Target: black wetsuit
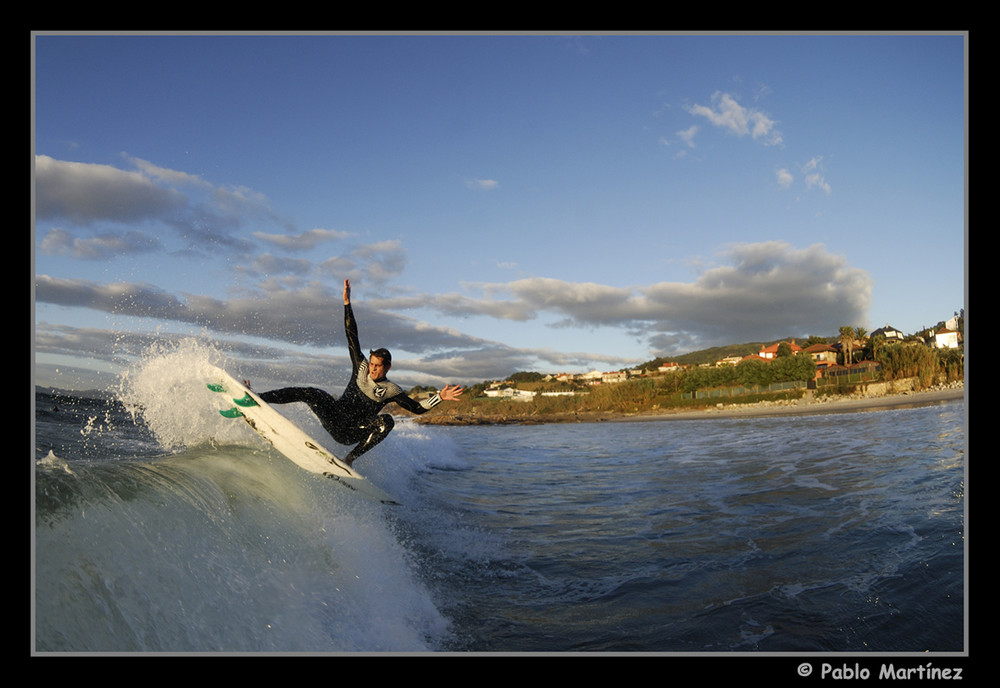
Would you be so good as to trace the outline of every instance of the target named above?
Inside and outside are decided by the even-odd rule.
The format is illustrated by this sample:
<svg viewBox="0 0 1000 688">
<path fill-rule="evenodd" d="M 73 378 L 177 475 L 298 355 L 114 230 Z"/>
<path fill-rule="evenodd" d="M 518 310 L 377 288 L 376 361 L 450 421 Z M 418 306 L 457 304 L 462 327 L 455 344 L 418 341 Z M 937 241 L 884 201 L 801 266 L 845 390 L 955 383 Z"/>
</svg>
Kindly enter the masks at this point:
<svg viewBox="0 0 1000 688">
<path fill-rule="evenodd" d="M 370 378 L 368 361 L 361 352 L 356 322 L 350 304 L 345 304 L 345 327 L 352 364 L 352 377 L 339 399 L 320 389 L 311 387 L 289 387 L 262 393 L 260 397 L 266 402 L 280 404 L 294 402 L 305 402 L 316 415 L 327 432 L 340 444 L 357 444 L 344 459 L 349 464 L 383 440 L 395 426 L 391 414 L 378 414 L 388 403 L 395 403 L 407 411 L 418 414 L 424 413 L 440 403 L 441 397 L 437 394 L 421 402 L 408 397 L 399 386 L 386 379 L 375 381 Z"/>
</svg>

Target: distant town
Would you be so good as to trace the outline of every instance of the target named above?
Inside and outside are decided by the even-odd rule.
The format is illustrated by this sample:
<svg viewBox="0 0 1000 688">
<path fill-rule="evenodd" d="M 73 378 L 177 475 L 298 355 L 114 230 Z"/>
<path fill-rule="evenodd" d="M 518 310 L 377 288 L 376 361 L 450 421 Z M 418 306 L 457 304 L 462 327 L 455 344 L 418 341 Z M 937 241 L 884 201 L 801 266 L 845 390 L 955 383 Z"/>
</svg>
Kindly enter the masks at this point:
<svg viewBox="0 0 1000 688">
<path fill-rule="evenodd" d="M 516 373 L 501 381 L 487 381 L 473 388 L 473 394 L 480 397 L 526 401 L 543 397 L 574 396 L 596 385 L 611 385 L 637 379 L 655 378 L 689 372 L 695 369 L 734 367 L 748 362 L 773 363 L 784 357 L 806 356 L 812 365 L 797 367 L 798 377 L 810 376 L 813 381 L 829 379 L 873 378 L 882 368 L 892 344 L 914 344 L 923 349 L 952 352 L 951 359 L 961 361 L 964 346 L 963 339 L 964 323 L 962 314 L 955 314 L 951 319 L 909 335 L 888 324 L 870 333 L 862 328 L 842 327 L 837 337 L 810 336 L 804 340 L 790 339 L 768 344 L 759 344 L 756 351 L 746 351 L 747 344 L 708 350 L 671 359 L 656 359 L 635 368 L 612 371 L 595 370 L 584 373 L 548 373 L 526 372 Z M 713 352 L 724 354 L 709 360 L 700 360 Z M 744 352 L 732 352 L 742 347 Z M 700 376 L 704 381 L 712 378 Z"/>
</svg>

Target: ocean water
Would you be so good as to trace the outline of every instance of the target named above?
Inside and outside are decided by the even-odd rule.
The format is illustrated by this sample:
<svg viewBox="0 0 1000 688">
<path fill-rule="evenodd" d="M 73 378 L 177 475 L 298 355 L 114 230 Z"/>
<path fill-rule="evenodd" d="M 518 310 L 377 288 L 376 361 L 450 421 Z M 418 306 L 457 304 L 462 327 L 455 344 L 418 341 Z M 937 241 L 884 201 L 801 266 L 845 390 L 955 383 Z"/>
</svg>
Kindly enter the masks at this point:
<svg viewBox="0 0 1000 688">
<path fill-rule="evenodd" d="M 33 650 L 37 653 L 672 653 L 698 656 L 797 653 L 963 653 L 966 649 L 966 422 L 963 402 L 899 410 L 797 417 L 481 427 L 429 427 L 401 421 L 389 438 L 354 466 L 402 504 L 379 506 L 298 468 L 258 440 L 242 422 L 223 418 L 198 403 L 201 382 L 186 379 L 212 353 L 197 348 L 148 354 L 111 401 L 36 393 L 34 469 Z M 305 408 L 281 408 L 323 442 L 327 439 Z"/>
</svg>

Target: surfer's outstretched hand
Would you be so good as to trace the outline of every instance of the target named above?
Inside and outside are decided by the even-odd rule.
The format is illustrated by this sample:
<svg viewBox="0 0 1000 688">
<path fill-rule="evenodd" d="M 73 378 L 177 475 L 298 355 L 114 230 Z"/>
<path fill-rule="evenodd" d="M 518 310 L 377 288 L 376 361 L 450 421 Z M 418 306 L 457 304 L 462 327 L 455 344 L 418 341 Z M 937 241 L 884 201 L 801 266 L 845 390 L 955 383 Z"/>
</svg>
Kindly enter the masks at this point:
<svg viewBox="0 0 1000 688">
<path fill-rule="evenodd" d="M 350 291 L 351 293 L 350 283 L 348 279 L 344 279 L 344 286 L 343 295 L 344 305 L 350 305 Z"/>
<path fill-rule="evenodd" d="M 455 401 L 459 399 L 464 391 L 464 389 L 459 385 L 449 385 L 440 390 L 439 394 L 442 400 L 451 401 Z"/>
</svg>

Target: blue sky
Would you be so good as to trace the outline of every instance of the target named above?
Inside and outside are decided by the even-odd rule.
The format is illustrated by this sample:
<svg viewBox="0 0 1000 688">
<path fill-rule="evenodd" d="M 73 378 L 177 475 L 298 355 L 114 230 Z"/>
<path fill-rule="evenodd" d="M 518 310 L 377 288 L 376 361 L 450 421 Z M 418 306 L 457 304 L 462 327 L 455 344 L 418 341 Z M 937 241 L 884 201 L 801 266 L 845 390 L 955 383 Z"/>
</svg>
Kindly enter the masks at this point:
<svg viewBox="0 0 1000 688">
<path fill-rule="evenodd" d="M 63 387 L 91 387 L 93 369 L 107 376 L 136 358 L 151 341 L 194 335 L 213 341 L 257 381 L 337 387 L 347 364 L 340 295 L 344 277 L 351 279 L 363 346 L 394 350 L 393 378 L 404 384 L 472 383 L 528 369 L 542 372 L 612 370 L 715 345 L 834 333 L 844 324 L 874 330 L 888 323 L 908 333 L 946 319 L 965 305 L 965 35 L 853 36 L 498 35 L 34 36 L 34 297 L 36 381 Z"/>
</svg>

